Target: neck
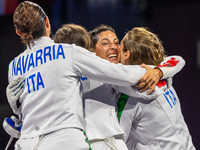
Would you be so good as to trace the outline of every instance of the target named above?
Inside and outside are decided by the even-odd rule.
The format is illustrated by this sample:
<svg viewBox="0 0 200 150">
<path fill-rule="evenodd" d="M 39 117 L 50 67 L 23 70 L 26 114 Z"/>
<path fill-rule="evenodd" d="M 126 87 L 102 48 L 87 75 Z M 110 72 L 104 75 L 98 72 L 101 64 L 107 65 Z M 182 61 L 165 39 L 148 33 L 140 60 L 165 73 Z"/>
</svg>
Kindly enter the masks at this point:
<svg viewBox="0 0 200 150">
<path fill-rule="evenodd" d="M 50 28 L 51 27 L 46 27 L 45 25 L 45 35 L 44 36 L 50 37 L 50 31 L 51 33 Z"/>
<path fill-rule="evenodd" d="M 50 33 L 48 31 L 47 33 L 47 29 L 46 32 L 44 36 L 49 37 L 50 37 Z"/>
<path fill-rule="evenodd" d="M 125 60 L 125 65 L 131 65 L 129 63 L 129 59 Z"/>
</svg>

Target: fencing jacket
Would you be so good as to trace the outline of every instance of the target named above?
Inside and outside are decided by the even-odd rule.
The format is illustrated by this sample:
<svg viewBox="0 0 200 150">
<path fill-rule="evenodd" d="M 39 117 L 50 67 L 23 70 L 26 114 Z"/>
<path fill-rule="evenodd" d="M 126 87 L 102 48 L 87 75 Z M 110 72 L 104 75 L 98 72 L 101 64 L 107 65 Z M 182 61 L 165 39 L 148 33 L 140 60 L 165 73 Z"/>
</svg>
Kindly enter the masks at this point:
<svg viewBox="0 0 200 150">
<path fill-rule="evenodd" d="M 116 65 L 100 58 L 93 53 L 85 49 L 72 44 L 62 44 L 54 43 L 54 41 L 47 37 L 42 37 L 31 42 L 31 49 L 27 48 L 24 52 L 19 55 L 10 63 L 8 76 L 9 82 L 13 81 L 20 77 L 26 79 L 26 83 L 24 91 L 20 97 L 23 126 L 21 132 L 21 138 L 26 138 L 33 137 L 47 133 L 64 128 L 71 127 L 77 128 L 85 130 L 85 126 L 83 118 L 82 91 L 81 80 L 81 76 L 86 76 L 91 79 L 115 85 L 130 86 L 135 84 L 140 79 L 134 77 L 134 75 L 141 76 L 146 70 L 141 68 L 139 72 L 138 70 L 139 66 L 135 67 L 131 66 L 124 66 L 121 64 Z"/>
</svg>

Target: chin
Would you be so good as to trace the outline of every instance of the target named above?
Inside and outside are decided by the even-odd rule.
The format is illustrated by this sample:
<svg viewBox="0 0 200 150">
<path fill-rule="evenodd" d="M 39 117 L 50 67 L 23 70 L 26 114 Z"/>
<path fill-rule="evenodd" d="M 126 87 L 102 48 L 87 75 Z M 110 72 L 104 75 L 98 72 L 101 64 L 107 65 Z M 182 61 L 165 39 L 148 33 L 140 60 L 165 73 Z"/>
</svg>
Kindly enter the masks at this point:
<svg viewBox="0 0 200 150">
<path fill-rule="evenodd" d="M 119 62 L 116 60 L 114 60 L 109 62 L 117 64 Z"/>
</svg>

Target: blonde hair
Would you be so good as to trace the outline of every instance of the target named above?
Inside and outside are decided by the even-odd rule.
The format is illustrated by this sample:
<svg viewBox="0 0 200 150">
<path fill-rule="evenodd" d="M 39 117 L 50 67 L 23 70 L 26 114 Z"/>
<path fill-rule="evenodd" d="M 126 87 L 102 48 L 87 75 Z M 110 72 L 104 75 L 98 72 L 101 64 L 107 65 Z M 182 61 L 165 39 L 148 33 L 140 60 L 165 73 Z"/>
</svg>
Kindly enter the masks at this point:
<svg viewBox="0 0 200 150">
<path fill-rule="evenodd" d="M 89 32 L 82 26 L 74 24 L 66 24 L 62 25 L 62 27 L 58 29 L 54 37 L 53 38 L 56 44 L 57 43 L 64 43 L 73 44 L 73 43 L 77 45 L 78 46 L 80 46 L 89 50 L 90 48 L 91 43 Z"/>
<path fill-rule="evenodd" d="M 151 32 L 147 30 L 149 29 L 142 27 L 135 27 L 127 33 L 123 40 L 124 47 L 123 51 L 130 51 L 130 55 L 129 62 L 130 65 L 138 65 L 144 63 L 148 65 L 153 65 L 157 66 L 158 65 L 163 61 L 166 56 L 162 43 L 156 34 L 155 34 Z"/>
</svg>

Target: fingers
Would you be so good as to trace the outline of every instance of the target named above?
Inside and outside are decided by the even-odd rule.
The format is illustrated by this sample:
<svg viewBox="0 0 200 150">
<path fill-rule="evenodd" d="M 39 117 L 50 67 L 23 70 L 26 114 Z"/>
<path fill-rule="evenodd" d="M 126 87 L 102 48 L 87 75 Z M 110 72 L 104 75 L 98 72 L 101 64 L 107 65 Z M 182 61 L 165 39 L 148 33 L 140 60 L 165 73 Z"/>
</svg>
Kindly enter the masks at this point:
<svg viewBox="0 0 200 150">
<path fill-rule="evenodd" d="M 137 88 L 140 89 L 141 93 L 142 92 L 148 89 L 152 84 L 152 80 L 149 76 L 148 74 L 145 74 L 136 85 Z"/>
<path fill-rule="evenodd" d="M 152 86 L 151 86 L 149 91 L 146 92 L 149 94 L 150 94 L 154 92 L 155 91 L 155 87 L 157 86 L 154 85 Z"/>
<path fill-rule="evenodd" d="M 155 88 L 154 81 L 153 80 L 142 82 L 145 83 L 145 86 L 144 86 L 138 90 L 141 92 L 145 92 L 143 91 L 150 90 L 146 93 L 150 93 L 149 94 L 153 92 L 154 92 Z M 142 85 L 142 84 L 141 83 L 141 85 Z"/>
<path fill-rule="evenodd" d="M 140 80 L 138 83 L 137 85 L 136 83 L 137 88 L 140 89 L 147 85 L 148 84 L 150 80 L 149 79 L 149 75 L 147 74 L 145 74 Z"/>
<path fill-rule="evenodd" d="M 154 92 L 155 91 L 156 83 L 154 82 L 152 82 L 149 88 L 149 92 L 148 90 L 147 93 L 150 94 Z"/>
<path fill-rule="evenodd" d="M 13 89 L 14 94 L 16 95 L 21 92 L 22 93 L 24 88 L 25 82 L 25 80 L 20 80 Z M 21 95 L 21 94 L 20 93 L 20 95 Z"/>
<path fill-rule="evenodd" d="M 154 73 L 154 69 L 150 68 L 152 67 L 147 66 L 144 64 L 142 64 L 141 67 L 146 69 L 146 72 L 142 77 L 139 82 L 139 84 L 137 84 L 138 89 L 139 88 L 143 88 L 141 87 L 144 86 L 143 84 L 146 84 L 144 85 L 148 84 L 151 80 L 152 76 Z M 140 84 L 141 82 L 142 84 Z"/>
<path fill-rule="evenodd" d="M 11 81 L 7 87 L 8 89 L 12 89 L 19 81 L 21 78 L 16 79 L 18 80 L 13 80 L 12 83 Z"/>
<path fill-rule="evenodd" d="M 7 87 L 7 93 L 11 95 L 15 94 L 14 95 L 16 96 L 21 90 L 23 92 L 22 88 L 23 89 L 24 89 L 25 81 L 25 79 L 18 78 L 18 79 L 11 82 Z"/>
<path fill-rule="evenodd" d="M 135 86 L 139 89 L 141 89 L 146 86 L 146 83 L 144 82 L 140 82 Z"/>
<path fill-rule="evenodd" d="M 156 84 L 159 82 L 161 74 L 160 73 L 159 69 L 152 69 L 151 67 L 147 66 L 144 64 L 142 64 L 141 67 L 146 69 L 146 73 L 144 75 L 140 80 L 138 84 L 136 85 L 140 92 L 145 92 L 143 91 L 150 90 L 146 93 L 150 93 L 149 94 L 153 92 L 154 92 L 155 88 L 156 88 Z"/>
<path fill-rule="evenodd" d="M 146 92 L 149 94 L 150 94 L 155 91 L 155 89 L 157 82 L 157 78 L 152 78 L 148 77 L 150 78 L 146 79 L 146 81 L 140 82 L 136 85 L 138 89 L 140 92 L 145 92 L 143 91 L 150 90 Z"/>
<path fill-rule="evenodd" d="M 15 96 L 20 97 L 24 90 L 24 89 L 23 85 L 22 87 L 17 89 L 15 93 Z"/>
<path fill-rule="evenodd" d="M 144 64 L 140 65 L 141 68 L 145 68 L 146 70 L 150 68 L 150 67 L 146 65 L 143 63 Z"/>
</svg>

